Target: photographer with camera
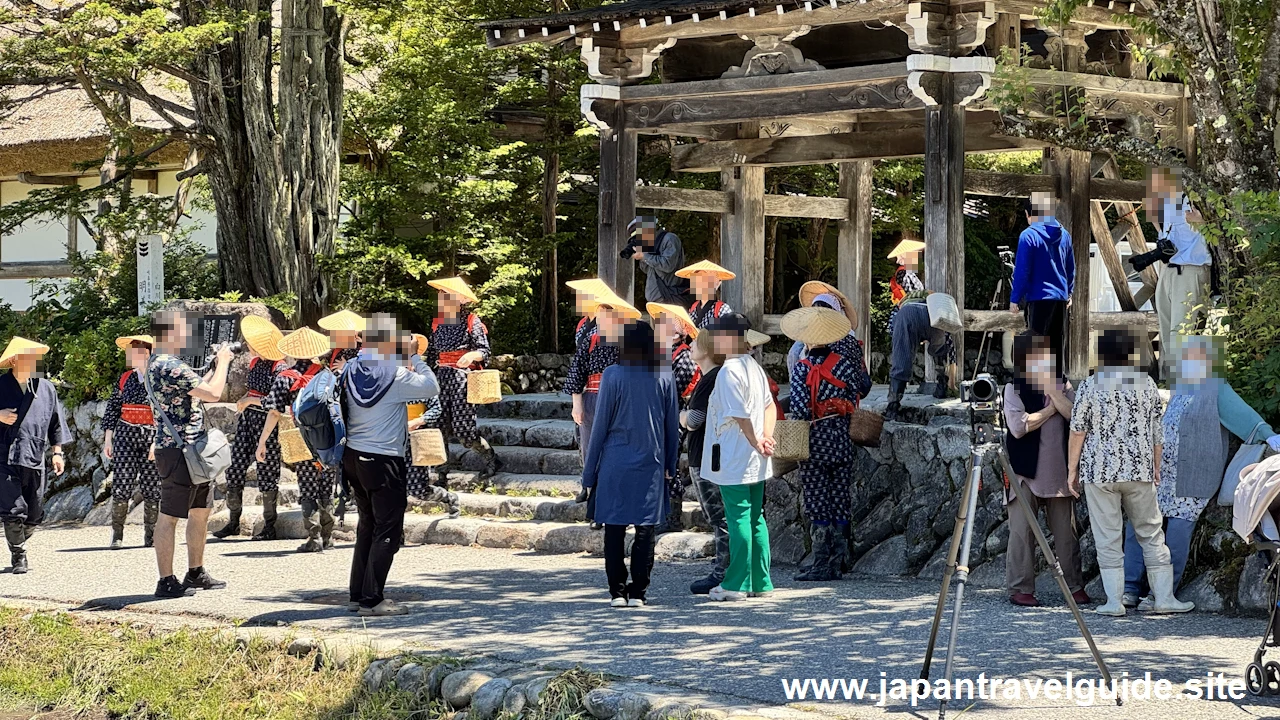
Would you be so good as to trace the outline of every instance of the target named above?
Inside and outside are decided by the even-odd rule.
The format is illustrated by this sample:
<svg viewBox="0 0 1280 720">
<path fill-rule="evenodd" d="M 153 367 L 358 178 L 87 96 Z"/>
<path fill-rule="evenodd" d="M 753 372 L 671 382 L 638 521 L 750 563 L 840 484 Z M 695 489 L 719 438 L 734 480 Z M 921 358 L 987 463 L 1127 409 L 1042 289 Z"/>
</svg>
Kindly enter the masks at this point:
<svg viewBox="0 0 1280 720">
<path fill-rule="evenodd" d="M 1062 379 L 1047 337 L 1025 333 L 1014 338 L 1013 353 L 1015 377 L 1004 389 L 1003 413 L 1007 429 L 1005 445 L 1015 477 L 1005 479 L 1006 483 L 1019 482 L 1030 491 L 1028 498 L 1033 516 L 1028 518 L 1016 499 L 1013 488 L 1005 486 L 1004 499 L 1009 518 L 1009 538 L 1006 559 L 1006 585 L 1011 604 L 1028 607 L 1041 605 L 1035 595 L 1035 540 L 1031 526 L 1043 509 L 1054 540 L 1054 550 L 1076 604 L 1091 602 L 1084 590 L 1074 511 L 1076 493 L 1068 484 L 1067 453 L 1068 424 L 1072 416 L 1073 390 Z"/>
<path fill-rule="evenodd" d="M 213 368 L 202 377 L 181 359 L 193 341 L 194 319 L 183 310 L 160 310 L 153 317 L 150 330 L 156 344 L 144 377 L 151 406 L 158 420 L 151 456 L 161 483 L 159 517 L 155 525 L 154 542 L 160 579 L 155 592 L 155 597 L 174 598 L 192 594 L 196 589 L 218 589 L 226 586 L 226 582 L 213 579 L 202 566 L 212 497 L 212 482 L 194 483 L 184 450 L 187 445 L 196 445 L 207 432 L 201 402 L 218 402 L 225 388 L 228 370 L 234 353 L 230 344 L 218 347 Z M 172 572 L 177 519 L 186 519 L 186 542 L 189 570 L 181 583 Z"/>
<path fill-rule="evenodd" d="M 1173 346 L 1184 324 L 1197 325 L 1210 286 L 1212 258 L 1204 237 L 1194 226 L 1203 223 L 1203 217 L 1190 204 L 1182 190 L 1181 177 L 1172 168 L 1157 167 L 1150 170 L 1148 181 L 1149 194 L 1143 206 L 1148 216 L 1158 230 L 1158 248 L 1152 253 L 1161 253 L 1158 259 L 1167 263 L 1167 268 L 1159 274 L 1154 301 L 1159 323 L 1162 367 L 1166 376 L 1172 366 Z M 1132 261 L 1137 268 L 1138 257 Z"/>
<path fill-rule="evenodd" d="M 1024 208 L 1029 226 L 1019 236 L 1011 285 L 1010 310 L 1014 314 L 1023 311 L 1029 332 L 1047 337 L 1059 367 L 1063 367 L 1063 351 L 1067 325 L 1067 311 L 1075 280 L 1075 262 L 1071 236 L 1055 218 L 1056 200 L 1049 192 L 1034 192 Z"/>
<path fill-rule="evenodd" d="M 627 226 L 631 237 L 627 245 L 620 253 L 620 258 L 635 260 L 640 269 L 648 275 L 645 290 L 645 301 L 677 305 L 689 307 L 689 281 L 677 275 L 677 271 L 685 265 L 685 257 L 681 240 L 676 234 L 658 227 L 657 218 L 649 216 L 638 216 Z"/>
</svg>

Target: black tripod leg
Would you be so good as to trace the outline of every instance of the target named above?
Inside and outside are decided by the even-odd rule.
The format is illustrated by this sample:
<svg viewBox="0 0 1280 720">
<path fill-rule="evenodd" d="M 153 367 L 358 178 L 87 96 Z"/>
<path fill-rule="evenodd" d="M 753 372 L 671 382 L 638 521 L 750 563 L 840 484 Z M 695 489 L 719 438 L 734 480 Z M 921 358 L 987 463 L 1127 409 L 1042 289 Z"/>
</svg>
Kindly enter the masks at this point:
<svg viewBox="0 0 1280 720">
<path fill-rule="evenodd" d="M 1068 586 L 1057 558 L 1040 528 L 1038 519 L 1025 495 L 1026 491 L 1018 481 L 1003 447 L 999 447 L 998 453 L 1003 471 L 1010 480 L 1010 485 L 1014 490 L 1016 500 L 1028 519 L 1033 533 L 1044 557 L 1051 568 L 1062 593 L 1079 627 L 1082 636 L 1089 648 L 1105 683 L 1109 686 L 1111 682 L 1111 676 Z M 1122 698 L 1117 694 L 1116 699 L 1117 705 L 1122 705 Z"/>
<path fill-rule="evenodd" d="M 968 502 L 961 502 L 956 511 L 955 522 L 937 603 L 932 623 L 926 654 L 920 675 L 920 679 L 929 679 L 931 664 L 952 578 L 956 569 L 963 529 L 967 522 L 968 512 Z M 972 456 L 966 468 L 966 484 L 961 496 L 967 499 L 970 491 L 970 485 L 973 481 L 972 464 Z"/>
</svg>

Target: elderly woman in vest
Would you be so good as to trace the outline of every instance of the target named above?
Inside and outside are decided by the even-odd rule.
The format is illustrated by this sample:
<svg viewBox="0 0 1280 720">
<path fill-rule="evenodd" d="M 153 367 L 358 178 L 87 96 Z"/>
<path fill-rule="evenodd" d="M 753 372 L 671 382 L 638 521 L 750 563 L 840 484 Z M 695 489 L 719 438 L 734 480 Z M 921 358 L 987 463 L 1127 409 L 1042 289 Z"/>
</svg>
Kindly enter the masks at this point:
<svg viewBox="0 0 1280 720">
<path fill-rule="evenodd" d="M 1165 538 L 1173 568 L 1173 587 L 1177 588 L 1186 565 L 1195 524 L 1212 497 L 1217 495 L 1229 459 L 1229 432 L 1244 441 L 1265 439 L 1274 448 L 1280 448 L 1280 437 L 1214 370 L 1221 360 L 1212 339 L 1204 336 L 1182 336 L 1177 341 L 1178 349 L 1172 365 L 1172 395 L 1162 418 L 1163 442 L 1157 498 L 1165 526 Z M 1125 607 L 1135 607 L 1147 592 L 1144 559 L 1132 524 L 1127 524 L 1125 543 Z"/>
<path fill-rule="evenodd" d="M 1007 428 L 1006 447 L 1016 477 L 1007 481 L 1022 483 L 1033 515 L 1029 519 L 1018 503 L 1012 487 L 1005 488 L 1004 499 L 1009 519 L 1009 538 L 1006 559 L 1006 586 L 1011 604 L 1029 607 L 1041 605 L 1034 594 L 1036 547 L 1030 522 L 1037 522 L 1042 508 L 1054 539 L 1054 553 L 1060 562 L 1064 576 L 1077 604 L 1087 604 L 1091 600 L 1084 590 L 1075 516 L 1075 494 L 1068 485 L 1067 442 L 1074 392 L 1062 381 L 1049 338 L 1027 333 L 1014 338 L 1013 357 L 1016 376 L 1005 388 L 1003 410 Z"/>
</svg>

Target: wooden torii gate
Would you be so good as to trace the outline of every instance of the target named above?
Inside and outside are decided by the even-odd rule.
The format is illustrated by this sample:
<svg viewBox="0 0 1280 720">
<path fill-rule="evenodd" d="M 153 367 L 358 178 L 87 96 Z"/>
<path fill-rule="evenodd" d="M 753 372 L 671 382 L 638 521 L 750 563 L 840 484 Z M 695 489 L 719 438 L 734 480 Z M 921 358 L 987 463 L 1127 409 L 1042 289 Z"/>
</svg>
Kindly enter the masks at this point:
<svg viewBox="0 0 1280 720">
<path fill-rule="evenodd" d="M 600 130 L 599 274 L 626 298 L 634 290 L 633 265 L 617 258 L 636 208 L 713 212 L 721 217 L 721 261 L 741 279 L 724 287 L 725 299 L 765 329 L 776 329 L 776 319 L 763 315 L 765 216 L 816 217 L 838 220 L 838 286 L 858 305 L 864 342 L 871 301 L 871 181 L 876 159 L 923 156 L 925 163 L 925 281 L 930 290 L 950 293 L 964 307 L 964 194 L 1026 196 L 1037 190 L 1056 190 L 1060 199 L 1059 219 L 1075 239 L 1077 276 L 1073 307 L 1088 308 L 1090 239 L 1094 236 L 1124 310 L 1137 310 L 1147 290 L 1132 298 L 1114 242 L 1127 236 L 1139 250 L 1145 246 L 1135 218 L 1124 213 L 1143 197 L 1142 183 L 1121 180 L 1112 161 L 1004 134 L 998 111 L 985 96 L 1000 50 L 1030 42 L 1051 49 L 1020 72 L 1033 89 L 1036 106 L 1023 111 L 1050 117 L 1065 88 L 1091 120 L 1110 122 L 1191 150 L 1186 95 L 1183 85 L 1145 80 L 1145 69 L 1126 50 L 1133 37 L 1123 16 L 1142 12 L 1136 0 L 1091 0 L 1060 33 L 1039 26 L 1037 0 L 629 0 L 593 9 L 537 18 L 482 22 L 491 48 L 531 42 L 575 43 L 594 83 L 581 87 L 583 116 Z M 720 191 L 637 186 L 636 154 L 641 133 L 679 137 L 671 160 L 676 171 L 720 173 Z M 766 167 L 838 163 L 839 198 L 766 195 Z M 1044 174 L 1020 175 L 965 170 L 964 154 L 1045 148 Z M 1078 378 L 1087 373 L 1090 315 L 1076 311 L 1071 317 L 1069 373 Z M 969 312 L 973 329 L 1010 327 L 1016 318 Z M 1123 218 L 1117 229 L 1108 228 L 1104 204 L 1115 204 Z M 660 82 L 643 84 L 661 56 Z M 1123 317 L 1095 318 L 1091 322 L 1146 320 L 1120 312 Z"/>
</svg>

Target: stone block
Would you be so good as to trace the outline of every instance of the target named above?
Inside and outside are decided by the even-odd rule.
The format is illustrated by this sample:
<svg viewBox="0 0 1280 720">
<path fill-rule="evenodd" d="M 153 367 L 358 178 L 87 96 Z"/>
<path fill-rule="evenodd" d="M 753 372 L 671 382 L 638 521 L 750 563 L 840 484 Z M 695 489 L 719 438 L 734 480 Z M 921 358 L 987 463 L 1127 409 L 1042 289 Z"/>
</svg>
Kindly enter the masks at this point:
<svg viewBox="0 0 1280 720">
<path fill-rule="evenodd" d="M 520 421 L 498 420 L 490 420 L 478 423 L 477 428 L 480 434 L 494 446 L 516 446 L 525 442 L 526 427 Z"/>
<path fill-rule="evenodd" d="M 407 663 L 397 671 L 395 680 L 396 686 L 399 690 L 413 694 L 419 694 L 424 688 L 428 672 L 420 665 L 415 663 Z"/>
<path fill-rule="evenodd" d="M 714 555 L 714 545 L 713 536 L 709 533 L 685 532 L 676 532 L 659 535 L 655 544 L 655 556 L 664 560 L 688 560 L 701 559 Z"/>
<path fill-rule="evenodd" d="M 542 457 L 542 472 L 554 475 L 580 475 L 582 471 L 582 461 L 577 451 L 571 450 L 547 450 Z"/>
<path fill-rule="evenodd" d="M 1246 560 L 1238 581 L 1237 602 L 1239 609 L 1245 611 L 1269 611 L 1270 602 L 1268 597 L 1270 584 L 1265 581 L 1265 573 L 1269 565 L 1268 560 L 1259 553 L 1252 553 Z"/>
<path fill-rule="evenodd" d="M 463 708 L 468 706 L 476 692 L 487 683 L 494 679 L 490 673 L 473 670 L 459 670 L 446 676 L 441 683 L 441 695 L 451 708 Z"/>
<path fill-rule="evenodd" d="M 565 356 L 547 353 L 545 354 L 540 354 L 536 356 L 537 361 L 540 368 L 550 370 L 562 367 L 565 363 Z"/>
<path fill-rule="evenodd" d="M 538 474 L 543 472 L 542 461 L 548 451 L 537 448 L 511 447 L 500 447 L 495 450 L 497 454 L 497 469 L 503 472 L 518 474 Z M 477 469 L 483 470 L 485 465 L 481 464 Z M 469 467 L 464 461 L 464 467 Z"/>
<path fill-rule="evenodd" d="M 441 691 L 443 682 L 445 678 L 456 670 L 454 666 L 443 663 L 435 666 L 428 672 L 425 684 L 426 698 L 433 699 L 441 697 Z"/>
<path fill-rule="evenodd" d="M 507 693 L 513 684 L 511 680 L 499 677 L 490 680 L 481 686 L 472 696 L 470 705 L 471 709 L 470 717 L 474 720 L 491 720 L 502 708 Z"/>
<path fill-rule="evenodd" d="M 84 519 L 94 507 L 94 498 L 92 490 L 88 485 L 80 485 L 57 494 L 47 500 L 45 504 L 45 523 L 64 522 L 78 522 Z"/>
<path fill-rule="evenodd" d="M 501 710 L 503 714 L 512 717 L 518 717 L 524 710 L 528 702 L 526 696 L 526 689 L 525 685 L 512 685 L 507 691 L 503 699 Z"/>
<path fill-rule="evenodd" d="M 528 523 L 515 523 L 491 522 L 481 525 L 477 531 L 474 543 L 484 547 L 497 548 L 509 548 L 530 549 L 534 548 L 541 534 L 539 526 Z"/>
<path fill-rule="evenodd" d="M 969 575 L 969 582 L 977 587 L 988 588 L 1003 588 L 1005 584 L 1005 554 L 1000 554 L 974 568 Z"/>
<path fill-rule="evenodd" d="M 525 434 L 526 441 L 530 446 L 571 450 L 578 446 L 577 433 L 577 426 L 570 421 L 548 421 L 530 426 Z"/>
<path fill-rule="evenodd" d="M 792 522 L 775 531 L 770 530 L 770 541 L 771 561 L 780 564 L 798 564 L 804 557 L 807 551 L 807 525 L 797 522 Z M 713 545 L 710 554 L 715 554 Z"/>
<path fill-rule="evenodd" d="M 477 536 L 480 529 L 485 523 L 481 520 L 463 517 L 455 519 L 436 519 L 427 524 L 423 542 L 430 544 L 459 545 L 468 546 L 476 543 Z"/>
<path fill-rule="evenodd" d="M 110 499 L 96 505 L 88 512 L 83 521 L 84 524 L 92 526 L 108 526 L 111 522 L 111 511 L 112 505 Z"/>
<path fill-rule="evenodd" d="M 1216 571 L 1210 570 L 1203 573 L 1188 583 L 1184 583 L 1184 587 L 1176 593 L 1177 597 L 1184 601 L 1194 602 L 1196 611 L 1209 612 L 1222 612 L 1225 606 L 1225 600 L 1215 586 L 1217 575 Z"/>
<path fill-rule="evenodd" d="M 580 553 L 603 554 L 603 532 L 599 530 L 592 530 L 588 525 L 566 525 L 560 527 L 550 528 L 537 540 L 535 547 L 536 551 L 557 554 L 575 554 Z"/>
<path fill-rule="evenodd" d="M 860 558 L 853 566 L 854 572 L 876 575 L 907 575 L 910 567 L 907 560 L 907 545 L 905 537 L 901 535 L 896 535 L 877 545 Z"/>
</svg>

